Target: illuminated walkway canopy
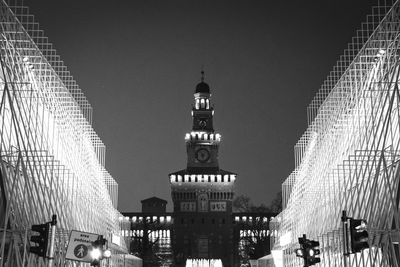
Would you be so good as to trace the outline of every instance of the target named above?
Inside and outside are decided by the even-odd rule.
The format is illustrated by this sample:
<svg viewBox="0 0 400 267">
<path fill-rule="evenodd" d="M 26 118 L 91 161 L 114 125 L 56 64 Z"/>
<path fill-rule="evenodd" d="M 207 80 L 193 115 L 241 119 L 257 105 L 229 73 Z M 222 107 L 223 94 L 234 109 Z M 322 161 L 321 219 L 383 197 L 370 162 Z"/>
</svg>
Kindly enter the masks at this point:
<svg viewBox="0 0 400 267">
<path fill-rule="evenodd" d="M 400 219 L 399 213 L 400 153 L 400 94 L 399 90 L 400 22 L 400 5 L 397 1 L 391 6 L 381 6 L 374 8 L 372 13 L 347 48 L 313 100 L 308 108 L 308 128 L 295 146 L 295 169 L 282 185 L 284 210 L 271 225 L 275 238 L 274 251 L 283 251 L 283 266 L 302 266 L 301 259 L 295 256 L 294 249 L 299 247 L 298 238 L 305 234 L 309 238 L 320 241 L 321 246 L 321 263 L 317 266 L 344 266 L 341 215 L 342 210 L 346 210 L 349 217 L 366 219 L 368 223 L 369 239 L 370 248 L 346 258 L 347 266 L 399 266 L 399 243 Z"/>
<path fill-rule="evenodd" d="M 65 260 L 65 250 L 69 233 L 72 229 L 104 235 L 108 240 L 112 241 L 112 235 L 117 235 L 121 232 L 118 219 L 120 215 L 117 209 L 118 185 L 104 167 L 105 155 L 105 147 L 91 126 L 92 108 L 81 90 L 32 16 L 26 7 L 18 6 L 12 1 L 0 1 L 0 163 L 0 205 L 0 266 L 34 266 L 43 264 L 42 259 L 37 260 L 32 254 L 27 253 L 27 240 L 29 240 L 31 225 L 49 221 L 53 213 L 58 216 L 55 261 L 57 266 L 63 266 L 69 262 Z M 114 255 L 127 251 L 124 242 L 115 245 Z M 118 255 L 112 258 L 118 261 Z"/>
</svg>

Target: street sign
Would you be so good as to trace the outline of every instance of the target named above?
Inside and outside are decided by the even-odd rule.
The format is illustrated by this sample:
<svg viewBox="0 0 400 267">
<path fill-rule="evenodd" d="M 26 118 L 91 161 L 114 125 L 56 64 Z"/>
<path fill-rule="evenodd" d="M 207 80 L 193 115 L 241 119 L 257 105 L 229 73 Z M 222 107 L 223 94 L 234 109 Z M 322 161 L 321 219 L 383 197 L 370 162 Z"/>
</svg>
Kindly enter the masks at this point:
<svg viewBox="0 0 400 267">
<path fill-rule="evenodd" d="M 88 252 L 93 243 L 97 240 L 99 235 L 91 233 L 82 232 L 80 231 L 72 230 L 70 236 L 69 242 L 66 255 L 66 259 L 77 261 L 87 262 L 91 262 L 92 260 Z"/>
</svg>

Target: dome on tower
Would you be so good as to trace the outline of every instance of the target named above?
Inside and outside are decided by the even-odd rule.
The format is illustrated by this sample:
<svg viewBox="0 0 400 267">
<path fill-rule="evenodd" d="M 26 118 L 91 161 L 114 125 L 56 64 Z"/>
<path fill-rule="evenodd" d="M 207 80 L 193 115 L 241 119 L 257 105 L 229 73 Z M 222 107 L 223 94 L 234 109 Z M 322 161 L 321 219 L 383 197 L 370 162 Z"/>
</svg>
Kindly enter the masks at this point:
<svg viewBox="0 0 400 267">
<path fill-rule="evenodd" d="M 210 91 L 210 88 L 208 84 L 202 81 L 198 84 L 197 84 L 196 88 L 195 93 L 208 93 L 209 95 Z"/>
<path fill-rule="evenodd" d="M 196 94 L 199 93 L 205 93 L 210 94 L 210 88 L 208 84 L 204 82 L 204 70 L 202 70 L 201 73 L 201 82 L 198 84 L 197 84 L 195 92 Z"/>
</svg>

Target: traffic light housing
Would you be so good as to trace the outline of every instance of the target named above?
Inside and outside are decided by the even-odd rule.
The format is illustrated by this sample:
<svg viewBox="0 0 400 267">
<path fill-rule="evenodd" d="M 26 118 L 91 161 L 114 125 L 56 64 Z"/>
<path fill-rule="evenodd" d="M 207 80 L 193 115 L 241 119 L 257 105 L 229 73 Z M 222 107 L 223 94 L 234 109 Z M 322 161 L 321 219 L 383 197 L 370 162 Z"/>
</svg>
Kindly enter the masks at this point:
<svg viewBox="0 0 400 267">
<path fill-rule="evenodd" d="M 296 249 L 295 253 L 297 257 L 303 258 L 304 264 L 305 267 L 311 266 L 316 264 L 320 262 L 320 258 L 316 256 L 320 255 L 319 245 L 320 245 L 318 241 L 310 240 L 306 239 L 306 235 L 303 235 L 303 237 L 299 239 L 300 248 Z"/>
<path fill-rule="evenodd" d="M 37 246 L 30 246 L 29 251 L 29 252 L 37 255 L 41 257 L 45 258 L 47 252 L 49 235 L 50 223 L 46 223 L 44 224 L 32 225 L 32 232 L 36 232 L 40 235 L 32 235 L 30 239 L 31 242 L 37 244 Z"/>
<path fill-rule="evenodd" d="M 103 237 L 99 237 L 99 239 L 98 239 L 92 243 L 92 246 L 90 251 L 90 255 L 92 259 L 91 266 L 100 266 L 100 261 L 102 258 L 102 251 L 101 238 Z"/>
<path fill-rule="evenodd" d="M 364 249 L 369 248 L 368 239 L 367 224 L 366 220 L 360 219 L 356 219 L 350 218 L 350 231 L 351 247 L 352 253 L 360 252 Z"/>
<path fill-rule="evenodd" d="M 316 256 L 320 255 L 320 251 L 319 249 L 320 243 L 317 241 L 311 240 L 307 240 L 307 238 L 304 245 L 305 247 L 305 260 L 307 264 L 306 266 L 310 266 L 315 265 L 315 264 L 320 262 L 320 258 Z"/>
<path fill-rule="evenodd" d="M 111 251 L 106 248 L 106 246 L 107 240 L 102 237 L 104 236 L 100 235 L 97 240 L 92 243 L 92 246 L 90 251 L 90 255 L 92 259 L 91 266 L 100 266 L 100 262 L 103 258 L 107 258 L 111 257 Z"/>
</svg>

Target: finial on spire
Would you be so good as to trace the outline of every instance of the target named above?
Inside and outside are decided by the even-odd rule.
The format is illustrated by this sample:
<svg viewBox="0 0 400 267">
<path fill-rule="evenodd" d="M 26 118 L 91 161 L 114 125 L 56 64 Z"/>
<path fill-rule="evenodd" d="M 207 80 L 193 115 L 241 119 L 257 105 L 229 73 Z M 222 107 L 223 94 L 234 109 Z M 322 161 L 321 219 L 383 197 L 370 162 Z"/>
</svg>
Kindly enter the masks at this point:
<svg viewBox="0 0 400 267">
<path fill-rule="evenodd" d="M 210 89 L 208 84 L 204 82 L 205 73 L 204 70 L 204 65 L 202 65 L 201 72 L 201 82 L 196 86 L 196 90 L 195 93 L 206 93 L 210 94 Z"/>
</svg>

